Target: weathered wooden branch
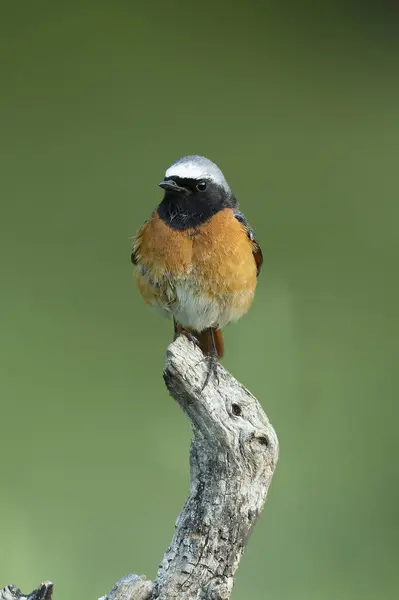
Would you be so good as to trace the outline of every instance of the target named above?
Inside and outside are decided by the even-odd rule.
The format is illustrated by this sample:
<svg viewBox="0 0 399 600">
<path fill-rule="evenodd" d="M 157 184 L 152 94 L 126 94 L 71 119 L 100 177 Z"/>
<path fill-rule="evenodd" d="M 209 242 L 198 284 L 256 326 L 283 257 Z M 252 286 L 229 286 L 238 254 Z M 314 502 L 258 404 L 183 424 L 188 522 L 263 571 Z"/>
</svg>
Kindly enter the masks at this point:
<svg viewBox="0 0 399 600">
<path fill-rule="evenodd" d="M 263 507 L 278 457 L 278 441 L 274 430 L 257 400 L 219 364 L 216 377 L 212 377 L 203 391 L 202 386 L 206 376 L 208 365 L 200 350 L 184 336 L 180 336 L 168 349 L 164 373 L 164 380 L 169 391 L 190 419 L 194 433 L 190 454 L 191 478 L 189 495 L 176 523 L 174 536 L 160 566 L 154 583 L 136 575 L 130 575 L 120 580 L 108 594 L 98 600 L 227 600 L 231 594 L 236 570 L 252 529 Z M 27 597 L 11 585 L 0 592 L 0 600 L 52 600 L 52 584 L 46 583 Z"/>
<path fill-rule="evenodd" d="M 0 590 L 0 600 L 51 600 L 52 598 L 53 584 L 48 581 L 40 584 L 39 588 L 35 590 L 30 594 L 26 595 L 21 592 L 16 586 L 10 585 Z"/>
</svg>

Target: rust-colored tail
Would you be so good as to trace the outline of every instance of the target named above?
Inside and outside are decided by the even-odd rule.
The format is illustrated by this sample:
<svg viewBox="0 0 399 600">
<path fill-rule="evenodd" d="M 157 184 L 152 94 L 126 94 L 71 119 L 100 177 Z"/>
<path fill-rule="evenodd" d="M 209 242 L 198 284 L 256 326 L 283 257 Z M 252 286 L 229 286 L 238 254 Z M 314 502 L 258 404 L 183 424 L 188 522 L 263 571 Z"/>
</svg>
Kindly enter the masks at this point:
<svg viewBox="0 0 399 600">
<path fill-rule="evenodd" d="M 201 350 L 206 354 L 212 354 L 215 347 L 217 354 L 218 358 L 223 358 L 224 354 L 224 344 L 221 329 L 210 328 L 200 333 L 193 332 L 193 335 L 198 339 Z M 212 335 L 213 335 L 214 344 L 212 340 Z"/>
<path fill-rule="evenodd" d="M 204 353 L 204 354 L 211 355 L 216 348 L 218 358 L 223 358 L 224 354 L 224 343 L 221 329 L 211 328 L 205 330 L 201 332 L 197 332 L 191 329 L 185 328 L 175 322 L 175 337 L 183 331 L 194 336 L 198 341 L 199 346 Z"/>
</svg>

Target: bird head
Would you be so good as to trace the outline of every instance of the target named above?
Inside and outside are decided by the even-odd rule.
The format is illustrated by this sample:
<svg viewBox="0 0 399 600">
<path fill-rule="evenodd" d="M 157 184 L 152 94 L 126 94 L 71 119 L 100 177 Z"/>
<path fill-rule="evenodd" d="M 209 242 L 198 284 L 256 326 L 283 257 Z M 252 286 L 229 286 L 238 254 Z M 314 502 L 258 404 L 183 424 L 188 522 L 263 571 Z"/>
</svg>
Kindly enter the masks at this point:
<svg viewBox="0 0 399 600">
<path fill-rule="evenodd" d="M 161 217 L 170 226 L 179 229 L 184 229 L 188 227 L 193 227 L 207 221 L 213 214 L 225 208 L 238 206 L 236 200 L 222 172 L 216 164 L 204 157 L 196 155 L 182 157 L 173 163 L 166 171 L 164 179 L 160 182 L 159 186 L 166 191 L 158 210 Z"/>
</svg>

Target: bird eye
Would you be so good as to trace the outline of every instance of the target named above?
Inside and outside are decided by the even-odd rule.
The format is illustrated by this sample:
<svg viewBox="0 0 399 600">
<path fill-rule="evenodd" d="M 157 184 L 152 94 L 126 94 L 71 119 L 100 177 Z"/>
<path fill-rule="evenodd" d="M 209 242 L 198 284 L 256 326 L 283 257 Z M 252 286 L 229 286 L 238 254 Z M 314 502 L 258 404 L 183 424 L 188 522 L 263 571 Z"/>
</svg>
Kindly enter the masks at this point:
<svg viewBox="0 0 399 600">
<path fill-rule="evenodd" d="M 197 185 L 196 187 L 198 191 L 204 191 L 206 188 L 207 187 L 207 183 L 204 181 L 200 181 Z"/>
</svg>

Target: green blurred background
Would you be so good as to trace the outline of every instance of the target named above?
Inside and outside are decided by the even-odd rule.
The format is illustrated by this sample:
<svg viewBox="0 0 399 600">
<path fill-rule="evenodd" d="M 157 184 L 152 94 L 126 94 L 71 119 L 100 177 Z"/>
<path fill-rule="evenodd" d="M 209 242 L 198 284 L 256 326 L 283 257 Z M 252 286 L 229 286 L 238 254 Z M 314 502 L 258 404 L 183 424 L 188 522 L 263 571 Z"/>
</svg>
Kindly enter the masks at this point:
<svg viewBox="0 0 399 600">
<path fill-rule="evenodd" d="M 398 460 L 398 268 L 399 14 L 391 2 L 285 3 L 262 2 L 94 1 L 2 1 L 0 11 L 1 88 L 0 93 L 1 428 L 0 441 L 0 587 L 12 581 L 28 591 L 46 577 L 56 582 L 56 599 L 97 598 L 130 571 L 154 577 L 188 489 L 189 424 L 164 389 L 161 373 L 172 326 L 145 306 L 135 289 L 129 261 L 131 238 L 162 196 L 157 184 L 167 166 L 181 155 L 201 152 L 221 165 L 264 249 L 265 262 L 255 302 L 247 317 L 226 331 L 226 366 L 258 396 L 280 435 L 281 455 L 266 507 L 241 563 L 233 596 L 236 600 L 397 599 L 399 577 L 397 544 L 399 491 Z"/>
</svg>

